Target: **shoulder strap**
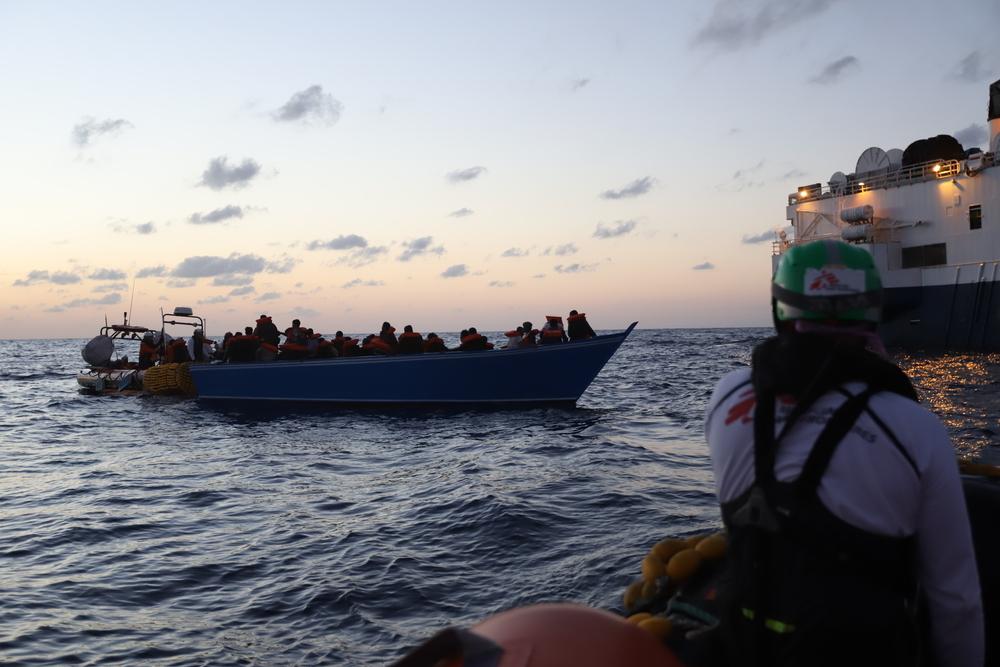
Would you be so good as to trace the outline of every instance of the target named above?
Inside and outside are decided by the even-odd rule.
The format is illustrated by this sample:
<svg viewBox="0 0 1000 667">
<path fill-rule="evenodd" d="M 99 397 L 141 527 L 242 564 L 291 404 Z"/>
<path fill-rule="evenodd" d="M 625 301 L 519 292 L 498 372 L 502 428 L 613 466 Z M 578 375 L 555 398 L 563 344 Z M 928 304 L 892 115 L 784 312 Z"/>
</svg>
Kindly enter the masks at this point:
<svg viewBox="0 0 1000 667">
<path fill-rule="evenodd" d="M 847 399 L 833 414 L 814 445 L 795 484 L 795 493 L 802 500 L 813 499 L 820 481 L 827 468 L 838 445 L 853 427 L 860 415 L 864 410 L 871 396 L 880 389 L 876 387 L 870 387 L 862 392 Z"/>
</svg>

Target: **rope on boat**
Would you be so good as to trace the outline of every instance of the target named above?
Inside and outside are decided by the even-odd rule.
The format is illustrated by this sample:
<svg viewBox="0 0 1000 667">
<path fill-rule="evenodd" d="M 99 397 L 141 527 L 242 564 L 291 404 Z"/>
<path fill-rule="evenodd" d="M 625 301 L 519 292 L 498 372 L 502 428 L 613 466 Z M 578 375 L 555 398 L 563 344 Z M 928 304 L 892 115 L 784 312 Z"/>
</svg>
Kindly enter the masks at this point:
<svg viewBox="0 0 1000 667">
<path fill-rule="evenodd" d="M 197 392 L 189 370 L 190 362 L 164 364 L 147 369 L 143 378 L 143 390 L 152 394 L 174 394 L 195 395 Z"/>
</svg>

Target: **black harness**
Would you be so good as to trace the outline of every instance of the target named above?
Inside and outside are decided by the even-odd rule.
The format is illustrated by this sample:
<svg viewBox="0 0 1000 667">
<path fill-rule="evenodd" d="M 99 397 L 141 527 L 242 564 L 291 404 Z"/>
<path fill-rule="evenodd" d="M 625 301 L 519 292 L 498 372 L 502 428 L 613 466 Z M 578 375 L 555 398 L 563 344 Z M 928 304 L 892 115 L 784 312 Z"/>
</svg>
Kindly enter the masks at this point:
<svg viewBox="0 0 1000 667">
<path fill-rule="evenodd" d="M 867 532 L 836 517 L 820 500 L 816 491 L 840 442 L 853 429 L 873 394 L 886 390 L 917 400 L 912 384 L 896 366 L 855 346 L 831 346 L 828 339 L 803 335 L 770 338 L 754 350 L 752 380 L 756 401 L 754 416 L 754 452 L 755 482 L 746 493 L 722 506 L 723 519 L 730 534 L 731 556 L 722 623 L 733 664 L 768 665 L 907 665 L 915 665 L 914 608 L 916 575 L 913 560 L 913 538 L 894 538 Z M 864 381 L 866 389 L 849 397 L 833 414 L 817 439 L 797 480 L 779 483 L 774 472 L 777 451 L 785 435 L 821 396 L 851 381 Z M 775 406 L 778 395 L 791 395 L 797 401 L 776 438 Z"/>
</svg>

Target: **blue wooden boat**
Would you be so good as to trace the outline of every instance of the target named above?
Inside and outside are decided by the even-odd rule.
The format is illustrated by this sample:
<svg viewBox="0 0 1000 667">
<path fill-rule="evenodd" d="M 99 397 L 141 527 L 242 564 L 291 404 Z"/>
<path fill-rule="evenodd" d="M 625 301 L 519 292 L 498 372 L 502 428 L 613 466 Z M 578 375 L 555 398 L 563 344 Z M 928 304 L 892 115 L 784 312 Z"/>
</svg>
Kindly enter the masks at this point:
<svg viewBox="0 0 1000 667">
<path fill-rule="evenodd" d="M 447 352 L 413 355 L 352 357 L 318 360 L 212 364 L 192 364 L 190 370 L 200 401 L 274 401 L 352 405 L 480 405 L 497 406 L 535 404 L 572 406 L 579 398 L 637 324 L 633 322 L 625 331 L 586 340 L 534 348 L 472 352 Z"/>
</svg>

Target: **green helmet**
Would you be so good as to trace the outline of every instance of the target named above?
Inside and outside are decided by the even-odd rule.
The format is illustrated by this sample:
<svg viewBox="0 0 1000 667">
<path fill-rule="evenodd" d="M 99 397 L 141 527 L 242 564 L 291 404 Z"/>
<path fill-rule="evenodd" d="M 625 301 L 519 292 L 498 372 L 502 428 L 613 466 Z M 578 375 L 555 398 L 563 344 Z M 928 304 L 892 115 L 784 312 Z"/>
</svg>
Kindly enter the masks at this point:
<svg viewBox="0 0 1000 667">
<path fill-rule="evenodd" d="M 776 321 L 801 320 L 831 320 L 878 323 L 881 315 L 882 287 L 880 276 L 871 255 L 865 250 L 838 240 L 821 240 L 792 247 L 783 254 L 772 282 L 772 296 L 774 300 L 774 313 Z"/>
</svg>

